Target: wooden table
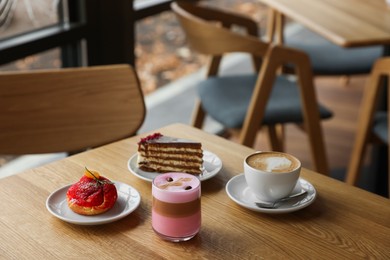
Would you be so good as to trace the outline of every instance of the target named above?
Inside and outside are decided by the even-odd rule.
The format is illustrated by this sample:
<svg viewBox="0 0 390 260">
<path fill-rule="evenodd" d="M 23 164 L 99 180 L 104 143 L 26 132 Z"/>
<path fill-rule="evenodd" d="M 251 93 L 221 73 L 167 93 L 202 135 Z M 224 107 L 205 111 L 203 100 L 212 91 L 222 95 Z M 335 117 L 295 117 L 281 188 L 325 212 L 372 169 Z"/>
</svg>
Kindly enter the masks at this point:
<svg viewBox="0 0 390 260">
<path fill-rule="evenodd" d="M 114 259 L 153 259 L 157 258 L 176 259 L 204 258 L 209 259 L 241 259 L 245 258 L 286 259 L 302 258 L 319 259 L 352 259 L 365 258 L 390 259 L 390 200 L 311 171 L 306 169 L 302 169 L 302 177 L 314 185 L 318 193 L 317 199 L 309 206 L 299 211 L 285 214 L 266 214 L 249 210 L 238 205 L 230 199 L 225 191 L 225 186 L 230 178 L 243 172 L 243 159 L 254 150 L 206 133 L 186 125 L 176 124 L 157 130 L 163 134 L 201 141 L 205 149 L 217 154 L 223 162 L 223 168 L 216 176 L 202 183 L 202 227 L 200 233 L 190 241 L 177 244 L 163 241 L 151 229 L 151 183 L 140 179 L 129 172 L 127 168 L 127 161 L 137 150 L 137 143 L 140 137 L 134 137 L 83 153 L 0 180 L 1 209 L 0 214 L 0 259 L 73 259 L 77 258 Z M 97 170 L 111 179 L 129 184 L 139 191 L 142 198 L 139 207 L 128 216 L 118 221 L 98 226 L 81 226 L 67 223 L 51 215 L 45 207 L 45 202 L 51 192 L 63 186 L 76 181 L 81 177 L 85 165 Z"/>
<path fill-rule="evenodd" d="M 281 13 L 300 23 L 338 45 L 344 47 L 350 47 L 374 45 L 390 45 L 390 7 L 386 6 L 385 0 L 323 0 L 259 0 L 264 3 L 276 11 Z"/>
</svg>

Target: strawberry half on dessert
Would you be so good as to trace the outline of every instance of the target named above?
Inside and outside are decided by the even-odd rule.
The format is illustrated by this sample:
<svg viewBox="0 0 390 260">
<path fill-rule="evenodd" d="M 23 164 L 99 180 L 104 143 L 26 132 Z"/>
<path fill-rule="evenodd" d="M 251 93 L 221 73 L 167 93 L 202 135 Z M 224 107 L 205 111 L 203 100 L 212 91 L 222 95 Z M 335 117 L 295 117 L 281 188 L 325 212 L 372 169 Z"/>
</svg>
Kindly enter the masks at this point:
<svg viewBox="0 0 390 260">
<path fill-rule="evenodd" d="M 117 199 L 117 191 L 115 186 L 113 182 L 106 178 L 102 176 L 96 171 L 91 171 L 85 168 L 85 172 L 83 177 L 76 183 L 71 186 L 68 190 L 66 195 L 69 208 L 73 211 L 79 214 L 84 215 L 95 215 L 103 213 L 107 211 L 113 207 Z"/>
</svg>

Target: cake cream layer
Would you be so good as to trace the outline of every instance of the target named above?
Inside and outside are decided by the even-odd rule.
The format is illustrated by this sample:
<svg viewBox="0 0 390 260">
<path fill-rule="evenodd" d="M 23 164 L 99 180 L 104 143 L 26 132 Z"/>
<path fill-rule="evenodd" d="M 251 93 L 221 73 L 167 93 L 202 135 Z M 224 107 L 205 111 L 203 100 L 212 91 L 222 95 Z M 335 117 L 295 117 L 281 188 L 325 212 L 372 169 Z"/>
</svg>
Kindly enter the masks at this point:
<svg viewBox="0 0 390 260">
<path fill-rule="evenodd" d="M 147 159 L 141 156 L 138 156 L 138 164 L 151 164 L 151 163 L 160 165 L 165 166 L 184 166 L 189 168 L 200 167 L 202 164 L 202 160 L 194 161 L 193 159 L 189 158 L 185 158 L 182 160 L 172 160 L 164 158 L 148 157 Z"/>
<path fill-rule="evenodd" d="M 142 170 L 149 172 L 156 172 L 160 173 L 173 172 L 183 172 L 191 174 L 197 175 L 201 174 L 201 170 L 197 168 L 197 169 L 191 168 L 193 169 L 189 169 L 185 167 L 179 167 L 167 166 L 163 166 L 156 164 L 150 164 L 144 165 L 142 164 L 138 167 Z"/>
<path fill-rule="evenodd" d="M 195 162 L 202 163 L 203 161 L 202 157 L 203 157 L 202 153 L 201 152 L 188 154 L 190 153 L 182 154 L 184 153 L 165 153 L 161 151 L 156 152 L 152 153 L 148 153 L 141 150 L 138 154 L 138 162 L 140 162 L 146 160 L 175 160 L 187 162 Z"/>
</svg>

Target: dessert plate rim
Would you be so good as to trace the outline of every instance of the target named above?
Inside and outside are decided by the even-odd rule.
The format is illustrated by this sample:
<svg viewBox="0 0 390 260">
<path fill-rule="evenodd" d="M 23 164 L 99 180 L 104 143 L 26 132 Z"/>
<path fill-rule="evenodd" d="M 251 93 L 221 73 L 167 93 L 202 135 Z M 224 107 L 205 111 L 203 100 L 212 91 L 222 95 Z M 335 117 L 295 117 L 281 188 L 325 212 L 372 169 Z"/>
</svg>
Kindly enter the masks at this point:
<svg viewBox="0 0 390 260">
<path fill-rule="evenodd" d="M 204 169 L 202 175 L 198 176 L 200 181 L 204 181 L 213 177 L 222 169 L 222 160 L 215 154 L 207 150 L 203 150 L 203 156 L 204 164 L 203 162 Z M 138 154 L 136 153 L 132 156 L 131 156 L 127 163 L 128 169 L 132 174 L 141 179 L 149 182 L 153 182 L 154 177 L 162 173 L 156 172 L 150 172 L 144 171 L 138 168 L 137 165 Z"/>
<path fill-rule="evenodd" d="M 66 185 L 52 192 L 48 197 L 46 201 L 46 208 L 52 215 L 66 222 L 81 225 L 97 225 L 104 224 L 116 221 L 125 217 L 134 211 L 139 205 L 141 201 L 141 197 L 139 192 L 136 189 L 129 185 L 118 181 L 113 181 L 117 189 L 118 199 L 112 208 L 106 212 L 98 215 L 88 216 L 75 213 L 68 207 L 66 197 L 66 192 L 72 184 Z"/>
</svg>

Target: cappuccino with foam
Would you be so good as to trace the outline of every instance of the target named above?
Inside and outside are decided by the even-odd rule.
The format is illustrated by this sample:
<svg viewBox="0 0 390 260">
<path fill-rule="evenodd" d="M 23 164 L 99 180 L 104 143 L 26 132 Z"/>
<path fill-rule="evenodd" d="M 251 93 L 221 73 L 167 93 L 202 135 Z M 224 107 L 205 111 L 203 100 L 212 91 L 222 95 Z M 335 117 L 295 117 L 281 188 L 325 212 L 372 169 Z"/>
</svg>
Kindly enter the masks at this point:
<svg viewBox="0 0 390 260">
<path fill-rule="evenodd" d="M 260 153 L 256 153 L 248 157 L 247 160 L 248 165 L 256 169 L 267 172 L 279 173 L 284 172 L 290 172 L 296 169 L 300 166 L 300 162 L 294 157 L 288 154 L 275 152 L 264 152 Z"/>
<path fill-rule="evenodd" d="M 299 178 L 301 168 L 301 164 L 299 160 L 293 156 L 289 154 L 278 152 L 271 151 L 267 152 L 257 152 L 247 156 L 247 157 L 244 161 L 244 173 L 247 184 L 252 193 L 260 200 L 267 201 L 273 201 L 288 196 L 294 188 Z"/>
</svg>

